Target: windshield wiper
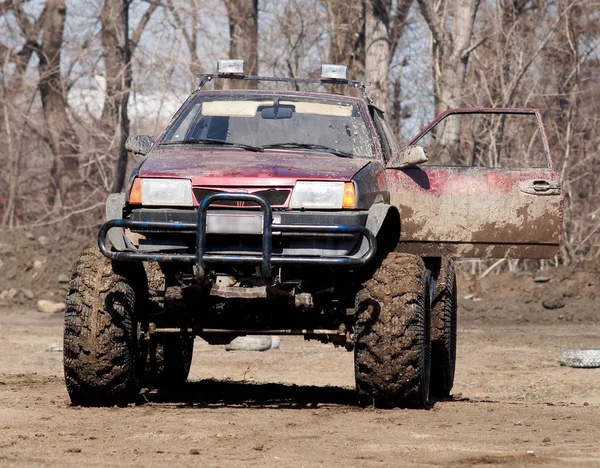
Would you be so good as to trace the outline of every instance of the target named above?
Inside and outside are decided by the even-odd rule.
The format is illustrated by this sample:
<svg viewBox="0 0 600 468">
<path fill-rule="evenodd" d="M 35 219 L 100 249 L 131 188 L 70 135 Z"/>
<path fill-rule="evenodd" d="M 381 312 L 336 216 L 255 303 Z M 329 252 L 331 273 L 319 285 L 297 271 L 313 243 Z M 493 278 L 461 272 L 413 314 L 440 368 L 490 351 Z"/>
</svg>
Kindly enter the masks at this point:
<svg viewBox="0 0 600 468">
<path fill-rule="evenodd" d="M 308 143 L 288 142 L 284 143 L 278 143 L 266 145 L 262 148 L 288 148 L 313 149 L 322 150 L 328 152 L 337 156 L 348 158 L 352 158 L 353 156 L 351 153 L 333 148 L 324 145 Z"/>
<path fill-rule="evenodd" d="M 210 144 L 214 144 L 226 146 L 232 146 L 241 148 L 246 150 L 259 152 L 263 152 L 264 148 L 260 146 L 254 146 L 241 143 L 226 141 L 217 139 L 203 138 L 198 139 L 189 139 L 178 141 L 173 141 L 163 144 L 204 144 L 202 143 Z"/>
</svg>

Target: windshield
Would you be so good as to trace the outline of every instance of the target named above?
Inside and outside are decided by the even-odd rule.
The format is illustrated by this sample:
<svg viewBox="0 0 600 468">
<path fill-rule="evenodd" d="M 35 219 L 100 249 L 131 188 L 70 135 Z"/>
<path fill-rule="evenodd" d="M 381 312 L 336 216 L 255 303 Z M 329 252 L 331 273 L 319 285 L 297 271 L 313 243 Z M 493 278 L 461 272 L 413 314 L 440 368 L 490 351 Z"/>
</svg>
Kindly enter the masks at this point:
<svg viewBox="0 0 600 468">
<path fill-rule="evenodd" d="M 290 96 L 223 94 L 208 96 L 196 95 L 184 111 L 169 128 L 161 144 L 199 144 L 214 145 L 220 141 L 235 145 L 259 148 L 326 152 L 328 148 L 341 155 L 370 158 L 374 157 L 373 141 L 362 110 L 358 104 L 338 99 L 321 99 Z"/>
</svg>

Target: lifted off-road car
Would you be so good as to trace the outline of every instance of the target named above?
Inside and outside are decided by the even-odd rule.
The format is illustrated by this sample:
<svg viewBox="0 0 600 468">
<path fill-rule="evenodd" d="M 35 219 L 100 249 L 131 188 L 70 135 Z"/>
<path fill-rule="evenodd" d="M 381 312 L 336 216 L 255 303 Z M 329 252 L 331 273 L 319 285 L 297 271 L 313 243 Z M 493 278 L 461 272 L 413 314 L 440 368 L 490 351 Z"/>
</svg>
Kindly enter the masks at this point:
<svg viewBox="0 0 600 468">
<path fill-rule="evenodd" d="M 110 195 L 97 247 L 83 252 L 75 265 L 70 284 L 65 320 L 64 363 L 67 389 L 74 405 L 124 404 L 137 396 L 141 386 L 161 387 L 183 383 L 189 373 L 195 336 L 219 346 L 245 335 L 297 335 L 353 350 L 358 401 L 362 405 L 427 407 L 432 399 L 448 396 L 453 385 L 456 347 L 456 285 L 452 257 L 547 258 L 556 253 L 562 226 L 562 200 L 558 175 L 553 169 L 540 115 L 533 109 L 459 109 L 442 114 L 402 150 L 381 111 L 370 102 L 363 83 L 346 80 L 344 66 L 323 66 L 321 79 L 282 79 L 245 76 L 240 61 L 221 61 L 217 74 L 207 74 L 155 142 L 148 136 L 131 136 L 126 147 L 131 153 L 145 156 L 133 171 L 125 194 Z M 498 168 L 498 155 L 524 147 L 531 153 L 531 140 L 523 141 L 521 128 L 509 145 L 457 147 L 460 165 L 432 165 L 422 144 L 428 146 L 430 158 L 445 150 L 430 130 L 454 116 L 482 116 L 505 133 L 505 116 L 529 116 L 541 145 L 542 164 L 535 167 Z M 354 89 L 355 97 L 331 93 L 250 89 L 204 90 L 205 85 L 212 81 L 287 82 L 295 85 Z M 461 133 L 488 135 L 485 125 L 459 129 Z"/>
</svg>

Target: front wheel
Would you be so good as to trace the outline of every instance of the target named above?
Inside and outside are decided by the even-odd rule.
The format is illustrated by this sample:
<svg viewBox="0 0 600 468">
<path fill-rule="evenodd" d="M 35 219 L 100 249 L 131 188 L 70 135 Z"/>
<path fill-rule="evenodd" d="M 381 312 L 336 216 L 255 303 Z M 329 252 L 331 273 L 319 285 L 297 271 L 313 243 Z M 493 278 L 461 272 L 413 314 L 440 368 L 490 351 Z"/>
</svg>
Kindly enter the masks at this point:
<svg viewBox="0 0 600 468">
<path fill-rule="evenodd" d="M 429 275 L 421 258 L 413 255 L 392 252 L 387 255 L 371 279 L 367 281 L 357 296 L 355 322 L 355 377 L 359 402 L 362 406 L 373 405 L 379 407 L 410 407 L 427 408 L 429 404 L 430 360 L 430 306 Z"/>
<path fill-rule="evenodd" d="M 64 340 L 64 370 L 67 390 L 73 404 L 87 406 L 102 406 L 127 403 L 136 397 L 139 391 L 139 380 L 143 372 L 144 361 L 138 357 L 143 353 L 140 349 L 138 335 L 138 318 L 136 312 L 144 310 L 147 300 L 147 288 L 146 277 L 142 264 L 112 262 L 102 255 L 96 247 L 84 251 L 77 260 L 70 282 L 65 315 Z"/>
</svg>

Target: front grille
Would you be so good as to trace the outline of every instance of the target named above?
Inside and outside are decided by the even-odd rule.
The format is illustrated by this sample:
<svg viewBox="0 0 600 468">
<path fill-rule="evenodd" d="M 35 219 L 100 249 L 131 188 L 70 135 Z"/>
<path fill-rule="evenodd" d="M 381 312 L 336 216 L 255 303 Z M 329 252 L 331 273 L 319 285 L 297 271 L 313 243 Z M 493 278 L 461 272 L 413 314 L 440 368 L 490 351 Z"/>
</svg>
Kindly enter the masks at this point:
<svg viewBox="0 0 600 468">
<path fill-rule="evenodd" d="M 249 193 L 259 195 L 265 198 L 270 203 L 272 207 L 283 207 L 291 193 L 291 189 L 249 189 L 243 193 Z M 220 190 L 201 188 L 193 188 L 194 194 L 198 203 L 201 203 L 207 196 L 218 193 L 236 193 L 236 191 Z M 254 202 L 230 200 L 220 200 L 215 202 L 212 206 L 243 207 L 258 207 L 259 205 Z"/>
</svg>

